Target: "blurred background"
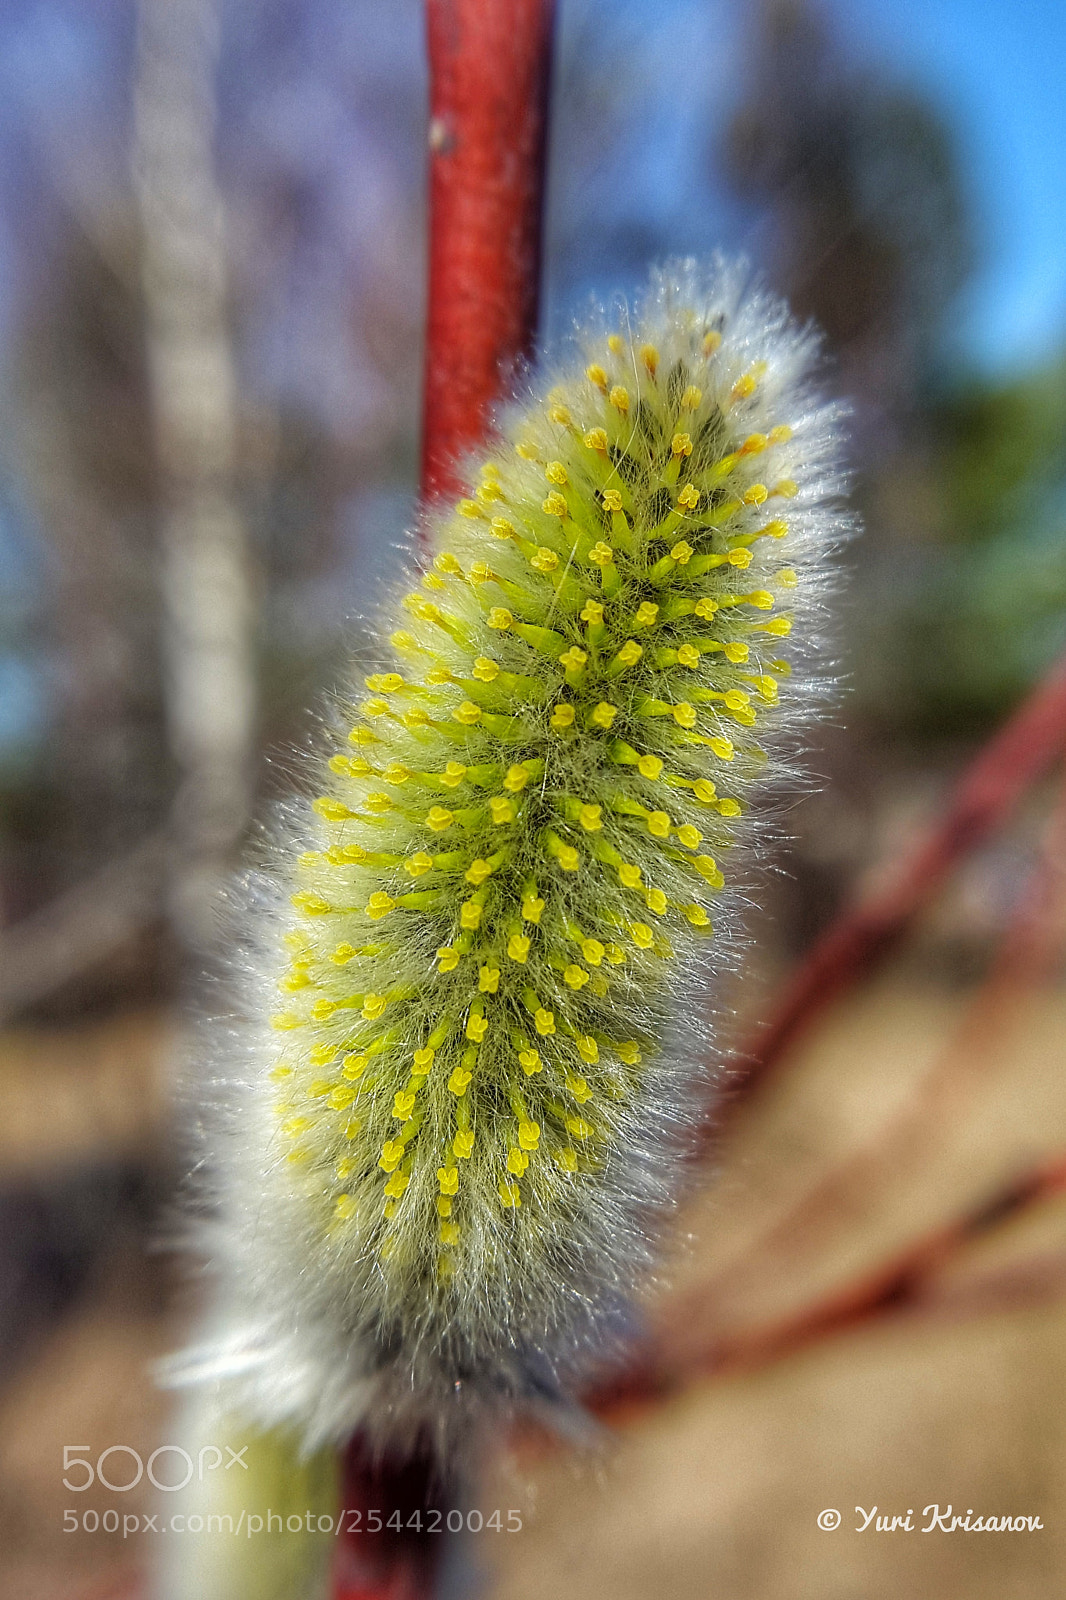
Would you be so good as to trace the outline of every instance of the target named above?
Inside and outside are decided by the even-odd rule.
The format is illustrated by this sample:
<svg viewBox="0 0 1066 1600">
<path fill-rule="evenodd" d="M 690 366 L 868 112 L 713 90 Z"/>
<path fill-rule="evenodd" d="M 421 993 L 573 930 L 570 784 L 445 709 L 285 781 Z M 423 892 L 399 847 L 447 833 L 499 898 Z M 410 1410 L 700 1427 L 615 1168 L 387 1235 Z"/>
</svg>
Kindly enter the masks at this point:
<svg viewBox="0 0 1066 1600">
<path fill-rule="evenodd" d="M 0 26 L 0 1589 L 28 1600 L 138 1593 L 143 1550 L 61 1534 L 62 1444 L 75 1436 L 144 1447 L 164 1424 L 144 1363 L 179 1338 L 172 1265 L 152 1246 L 180 1164 L 166 1109 L 183 1010 L 215 945 L 214 898 L 254 819 L 284 789 L 318 697 L 340 674 L 369 592 L 397 566 L 416 491 L 423 286 L 426 87 L 418 0 L 2 0 Z M 734 1000 L 743 1020 L 768 1015 L 782 974 L 939 812 L 954 776 L 1066 645 L 1066 12 L 1050 0 L 560 0 L 548 205 L 544 334 L 557 339 L 592 295 L 636 288 L 652 261 L 720 248 L 748 255 L 825 332 L 833 384 L 853 401 L 855 497 L 867 530 L 851 552 L 840 656 L 848 693 L 812 760 L 822 784 L 791 812 L 751 964 Z M 908 1242 L 986 1209 L 1018 1176 L 1066 1151 L 1061 893 L 1033 914 L 1032 884 L 1055 884 L 1062 838 L 1051 784 L 958 871 L 889 967 L 810 1038 L 726 1141 L 715 1190 L 695 1207 L 674 1293 L 709 1291 L 706 1339 L 730 1344 L 875 1270 Z M 1045 1544 L 913 1572 L 811 1531 L 818 1505 L 782 1500 L 782 1459 L 865 1462 L 896 1429 L 900 1458 L 863 1502 L 922 1493 L 906 1475 L 922 1429 L 948 1461 L 976 1371 L 996 1404 L 968 1446 L 1029 1510 L 1066 1514 L 1062 1437 L 1018 1431 L 1061 1393 L 1066 1221 L 1052 1203 L 1020 1243 L 981 1237 L 993 1254 L 939 1294 L 952 1316 L 854 1335 L 760 1370 L 754 1390 L 702 1396 L 674 1424 L 697 1439 L 758 1437 L 731 1481 L 744 1483 L 743 1511 L 705 1513 L 672 1590 L 730 1595 L 1056 1593 Z M 558 1593 L 562 1541 L 546 1515 L 520 1575 L 502 1557 L 501 1593 Z M 630 1446 L 634 1493 L 663 1445 L 662 1419 Z M 574 1592 L 642 1593 L 594 1562 Z M 586 1514 L 605 1539 L 619 1508 L 591 1492 Z M 891 1398 L 915 1382 L 928 1393 L 917 1425 Z M 762 1564 L 740 1561 L 738 1517 Z"/>
</svg>

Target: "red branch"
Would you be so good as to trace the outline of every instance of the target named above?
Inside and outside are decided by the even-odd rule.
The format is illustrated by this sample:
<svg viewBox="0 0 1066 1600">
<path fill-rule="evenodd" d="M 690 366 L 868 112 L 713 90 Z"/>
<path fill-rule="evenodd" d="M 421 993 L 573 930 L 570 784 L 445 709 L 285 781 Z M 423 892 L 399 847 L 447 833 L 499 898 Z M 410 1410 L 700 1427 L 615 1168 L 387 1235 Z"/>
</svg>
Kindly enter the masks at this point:
<svg viewBox="0 0 1066 1600">
<path fill-rule="evenodd" d="M 428 313 L 424 384 L 421 490 L 425 502 L 457 490 L 456 465 L 484 433 L 493 404 L 505 394 L 517 368 L 532 355 L 539 308 L 541 236 L 554 0 L 426 0 L 430 82 L 430 193 Z M 342 1497 L 348 1529 L 358 1512 L 362 1532 L 341 1539 L 332 1575 L 333 1600 L 422 1600 L 433 1592 L 444 1539 L 429 1533 L 430 1509 L 450 1510 L 447 1484 L 435 1483 L 432 1456 L 378 1459 L 358 1435 L 345 1452 Z M 366 1536 L 375 1511 L 383 1531 Z"/>
<path fill-rule="evenodd" d="M 1029 787 L 1046 773 L 1066 745 L 1066 655 L 1054 666 L 997 734 L 983 748 L 963 774 L 940 821 L 902 857 L 875 892 L 842 915 L 813 948 L 789 984 L 768 1027 L 757 1033 L 731 1081 L 726 1110 L 731 1115 L 807 1027 L 850 985 L 870 972 L 889 952 L 960 861 L 1005 822 Z M 704 1130 L 705 1143 L 719 1136 L 724 1116 L 719 1106 L 709 1115 Z"/>
<path fill-rule="evenodd" d="M 532 354 L 538 316 L 544 176 L 554 0 L 426 0 L 431 81 L 429 298 L 423 410 L 422 489 L 427 500 L 456 490 L 456 462 L 482 435 L 491 407 L 506 389 L 517 365 Z"/>
</svg>

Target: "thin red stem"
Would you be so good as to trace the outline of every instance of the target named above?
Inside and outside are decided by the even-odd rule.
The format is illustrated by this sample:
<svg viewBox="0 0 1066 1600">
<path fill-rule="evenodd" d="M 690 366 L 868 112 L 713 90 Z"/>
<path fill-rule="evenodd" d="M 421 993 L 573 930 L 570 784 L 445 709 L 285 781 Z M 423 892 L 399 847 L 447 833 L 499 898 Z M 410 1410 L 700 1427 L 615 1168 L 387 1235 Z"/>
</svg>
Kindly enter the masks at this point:
<svg viewBox="0 0 1066 1600">
<path fill-rule="evenodd" d="M 425 502 L 458 490 L 457 466 L 484 433 L 493 405 L 507 393 L 514 374 L 533 353 L 539 309 L 542 222 L 554 0 L 426 0 L 430 86 L 430 191 L 428 311 L 424 384 L 421 491 Z M 332 1600 L 423 1600 L 434 1591 L 444 1539 L 429 1532 L 433 1507 L 446 1514 L 451 1505 L 431 1452 L 380 1458 L 358 1434 L 345 1451 L 342 1498 L 346 1522 L 332 1576 Z M 381 1533 L 366 1532 L 378 1520 L 384 1527 Z"/>
<path fill-rule="evenodd" d="M 517 365 L 532 355 L 538 320 L 545 156 L 554 0 L 426 0 L 430 70 L 430 212 L 429 289 L 422 446 L 422 490 L 428 500 L 457 489 L 456 464 L 482 435 L 493 404 L 506 392 Z"/>
</svg>

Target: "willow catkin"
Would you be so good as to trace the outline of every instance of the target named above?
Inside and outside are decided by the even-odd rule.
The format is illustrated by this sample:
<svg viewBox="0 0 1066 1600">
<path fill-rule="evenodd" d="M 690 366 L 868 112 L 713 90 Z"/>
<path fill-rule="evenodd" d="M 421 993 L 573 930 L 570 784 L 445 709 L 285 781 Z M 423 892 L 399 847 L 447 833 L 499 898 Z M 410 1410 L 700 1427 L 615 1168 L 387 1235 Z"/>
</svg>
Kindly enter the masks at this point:
<svg viewBox="0 0 1066 1600">
<path fill-rule="evenodd" d="M 678 1188 L 687 1132 L 706 1105 L 714 1030 L 707 985 L 717 963 L 735 959 L 737 908 L 729 884 L 766 835 L 760 803 L 786 775 L 790 732 L 812 718 L 825 687 L 818 609 L 845 522 L 838 508 L 840 415 L 809 383 L 817 342 L 738 267 L 656 273 L 640 304 L 577 336 L 575 357 L 534 382 L 470 465 L 466 496 L 428 517 L 431 552 L 420 582 L 389 608 L 379 667 L 341 708 L 343 724 L 317 769 L 315 798 L 297 805 L 276 862 L 252 880 L 245 1015 L 216 1068 L 220 1109 L 207 1119 L 220 1190 L 215 1251 L 227 1321 L 214 1346 L 215 1370 L 234 1373 L 243 1406 L 264 1423 L 295 1422 L 314 1441 L 366 1424 L 386 1436 L 428 1426 L 442 1432 L 486 1403 L 556 1392 L 605 1345 Z"/>
</svg>

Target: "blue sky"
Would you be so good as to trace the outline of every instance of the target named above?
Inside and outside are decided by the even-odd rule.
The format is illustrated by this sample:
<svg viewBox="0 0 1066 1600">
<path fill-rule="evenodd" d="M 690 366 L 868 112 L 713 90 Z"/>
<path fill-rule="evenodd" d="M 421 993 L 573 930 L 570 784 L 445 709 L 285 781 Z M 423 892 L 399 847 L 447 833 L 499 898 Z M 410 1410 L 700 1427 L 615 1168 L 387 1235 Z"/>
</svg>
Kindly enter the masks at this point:
<svg viewBox="0 0 1066 1600">
<path fill-rule="evenodd" d="M 1066 339 L 1066 3 L 1062 0 L 891 0 L 891 5 L 865 0 L 831 0 L 845 34 L 923 87 L 945 112 L 956 138 L 978 230 L 981 263 L 959 305 L 959 339 L 962 349 L 980 365 L 995 370 L 1038 362 Z"/>
</svg>

